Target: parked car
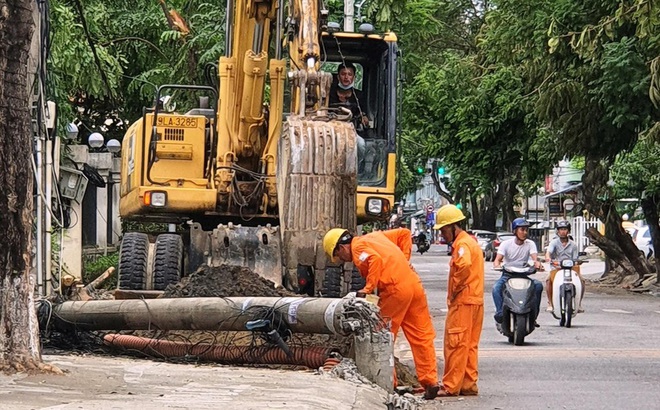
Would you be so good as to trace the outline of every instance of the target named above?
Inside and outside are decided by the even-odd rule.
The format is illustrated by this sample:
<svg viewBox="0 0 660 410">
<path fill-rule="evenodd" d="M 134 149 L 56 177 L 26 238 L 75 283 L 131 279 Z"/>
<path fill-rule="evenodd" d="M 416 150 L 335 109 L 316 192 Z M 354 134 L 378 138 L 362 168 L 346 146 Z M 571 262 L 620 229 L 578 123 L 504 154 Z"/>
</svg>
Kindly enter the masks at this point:
<svg viewBox="0 0 660 410">
<path fill-rule="evenodd" d="M 484 230 L 472 230 L 472 232 L 476 238 L 481 248 L 484 253 L 484 257 L 486 257 L 486 246 L 498 236 L 495 232 Z"/>
<path fill-rule="evenodd" d="M 487 244 L 484 250 L 484 256 L 486 261 L 494 261 L 497 254 L 497 251 L 501 243 L 505 241 L 505 240 L 509 240 L 514 238 L 514 234 L 510 232 L 497 232 L 496 237 Z"/>
<path fill-rule="evenodd" d="M 650 231 L 648 226 L 635 227 L 636 228 L 632 234 L 633 241 L 637 247 L 647 258 L 651 257 L 654 253 L 653 244 L 652 244 Z"/>
</svg>

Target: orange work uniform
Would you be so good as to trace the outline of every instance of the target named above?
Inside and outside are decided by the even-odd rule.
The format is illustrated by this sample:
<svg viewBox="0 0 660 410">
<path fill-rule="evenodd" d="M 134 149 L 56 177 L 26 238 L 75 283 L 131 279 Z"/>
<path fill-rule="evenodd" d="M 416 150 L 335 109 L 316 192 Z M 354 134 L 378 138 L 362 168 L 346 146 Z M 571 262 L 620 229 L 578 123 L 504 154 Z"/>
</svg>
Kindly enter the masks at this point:
<svg viewBox="0 0 660 410">
<path fill-rule="evenodd" d="M 411 234 L 408 229 L 402 228 L 388 231 L 380 231 L 353 238 L 351 245 L 352 259 L 362 276 L 366 278 L 365 293 L 371 293 L 377 288 L 379 292 L 379 306 L 382 315 L 391 319 L 391 330 L 395 338 L 400 328 L 410 344 L 419 382 L 424 387 L 438 384 L 437 361 L 434 343 L 435 334 L 428 306 L 426 295 L 419 277 L 410 266 L 409 261 L 412 247 Z"/>
<path fill-rule="evenodd" d="M 483 321 L 484 309 L 484 260 L 483 253 L 477 242 L 464 231 L 457 235 L 452 245 L 452 257 L 450 263 L 447 300 L 448 310 L 446 318 L 444 337 L 444 371 L 442 383 L 446 392 L 453 395 L 464 394 L 478 394 L 478 348 Z"/>
</svg>

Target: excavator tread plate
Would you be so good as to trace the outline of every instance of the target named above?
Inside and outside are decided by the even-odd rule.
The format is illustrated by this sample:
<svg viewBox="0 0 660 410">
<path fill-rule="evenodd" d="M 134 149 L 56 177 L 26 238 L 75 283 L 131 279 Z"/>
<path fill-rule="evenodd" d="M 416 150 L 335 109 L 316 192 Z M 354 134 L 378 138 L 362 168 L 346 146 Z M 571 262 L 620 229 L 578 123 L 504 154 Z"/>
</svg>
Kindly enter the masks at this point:
<svg viewBox="0 0 660 410">
<path fill-rule="evenodd" d="M 262 277 L 269 280 L 278 286 L 282 286 L 282 277 L 281 241 L 278 227 L 263 226 L 251 227 L 236 225 L 220 225 L 211 231 L 204 231 L 199 224 L 193 224 L 191 231 L 191 253 L 199 257 L 192 263 L 197 266 L 201 261 L 211 267 L 224 265 L 241 266 L 248 268 Z"/>
</svg>

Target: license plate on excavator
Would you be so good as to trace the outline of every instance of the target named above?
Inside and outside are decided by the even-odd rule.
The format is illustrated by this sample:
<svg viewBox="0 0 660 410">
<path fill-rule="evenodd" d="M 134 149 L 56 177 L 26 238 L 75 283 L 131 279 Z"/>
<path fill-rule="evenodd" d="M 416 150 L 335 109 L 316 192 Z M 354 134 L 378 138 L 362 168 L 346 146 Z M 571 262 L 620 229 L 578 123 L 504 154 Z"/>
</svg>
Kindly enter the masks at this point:
<svg viewBox="0 0 660 410">
<path fill-rule="evenodd" d="M 186 128 L 198 128 L 198 118 L 185 117 L 179 116 L 159 116 L 157 119 L 157 126 L 171 127 Z"/>
</svg>

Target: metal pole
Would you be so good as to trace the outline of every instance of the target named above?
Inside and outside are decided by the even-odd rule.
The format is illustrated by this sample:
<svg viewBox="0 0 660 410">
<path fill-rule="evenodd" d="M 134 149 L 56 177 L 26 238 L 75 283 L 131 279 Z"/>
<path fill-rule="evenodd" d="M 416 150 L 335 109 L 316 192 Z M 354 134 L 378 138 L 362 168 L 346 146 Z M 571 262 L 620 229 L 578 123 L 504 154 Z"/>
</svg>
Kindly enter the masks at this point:
<svg viewBox="0 0 660 410">
<path fill-rule="evenodd" d="M 107 195 L 107 209 L 106 232 L 106 240 L 105 253 L 107 256 L 108 249 L 112 242 L 113 238 L 113 188 L 114 186 L 113 173 L 110 169 L 108 175 L 106 187 Z"/>
<path fill-rule="evenodd" d="M 278 0 L 278 8 L 276 16 L 276 24 L 275 47 L 275 59 L 278 60 L 282 58 L 282 40 L 283 18 L 283 0 Z"/>
<path fill-rule="evenodd" d="M 38 293 L 40 295 L 45 295 L 44 280 L 44 252 L 43 245 L 44 241 L 43 212 L 43 201 L 42 197 L 43 181 L 43 148 L 44 140 L 40 134 L 41 124 L 37 124 L 37 132 L 35 148 L 36 166 L 36 174 L 35 176 L 36 186 L 36 258 L 37 278 L 36 278 Z"/>
<path fill-rule="evenodd" d="M 225 36 L 225 56 L 230 57 L 233 51 L 232 48 L 233 36 L 234 14 L 234 0 L 227 0 L 226 14 L 225 21 L 226 19 Z"/>
<path fill-rule="evenodd" d="M 44 289 L 45 295 L 51 294 L 53 290 L 52 281 L 52 247 L 51 243 L 52 221 L 51 211 L 48 209 L 52 206 L 53 162 L 53 140 L 45 140 L 46 152 L 46 157 L 44 173 L 45 185 L 45 206 L 43 209 L 44 219 L 45 221 L 44 226 L 45 230 L 44 235 L 44 260 L 45 264 L 44 269 L 44 279 L 45 277 Z"/>
</svg>

